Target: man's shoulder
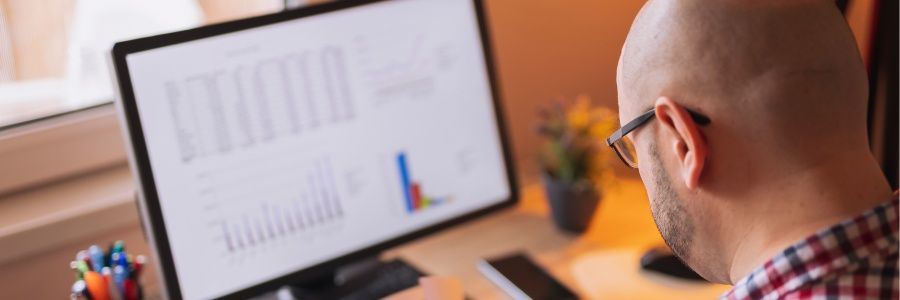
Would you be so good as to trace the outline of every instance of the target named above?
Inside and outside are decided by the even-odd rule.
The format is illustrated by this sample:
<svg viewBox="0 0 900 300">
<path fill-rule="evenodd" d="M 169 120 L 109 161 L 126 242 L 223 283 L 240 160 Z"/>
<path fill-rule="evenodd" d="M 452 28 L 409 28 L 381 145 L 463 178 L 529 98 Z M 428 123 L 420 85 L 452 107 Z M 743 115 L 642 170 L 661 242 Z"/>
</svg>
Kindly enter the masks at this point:
<svg viewBox="0 0 900 300">
<path fill-rule="evenodd" d="M 898 272 L 898 253 L 900 249 L 898 227 L 898 200 L 895 196 L 892 200 L 879 205 L 864 213 L 834 225 L 792 245 L 757 269 L 736 284 L 734 288 L 723 296 L 724 299 L 800 299 L 817 298 L 821 296 L 858 299 L 898 299 L 900 276 Z"/>
<path fill-rule="evenodd" d="M 898 272 L 898 253 L 895 248 L 894 252 L 885 257 L 871 257 L 857 262 L 845 270 L 826 275 L 821 280 L 811 281 L 799 286 L 795 289 L 781 295 L 780 299 L 838 298 L 843 299 L 897 299 L 900 292 L 900 272 Z"/>
</svg>

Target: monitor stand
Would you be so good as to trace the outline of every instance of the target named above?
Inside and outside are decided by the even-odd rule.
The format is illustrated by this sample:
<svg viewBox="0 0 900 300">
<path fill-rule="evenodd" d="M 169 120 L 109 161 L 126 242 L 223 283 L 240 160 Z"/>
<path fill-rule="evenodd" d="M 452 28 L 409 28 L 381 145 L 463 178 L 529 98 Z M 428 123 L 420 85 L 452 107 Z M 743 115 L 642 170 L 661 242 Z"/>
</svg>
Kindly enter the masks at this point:
<svg viewBox="0 0 900 300">
<path fill-rule="evenodd" d="M 426 276 L 423 272 L 400 259 L 384 262 L 375 257 L 370 257 L 341 267 L 325 276 L 299 284 L 284 287 L 269 297 L 261 297 L 267 299 L 340 299 L 344 300 L 365 299 L 379 299 L 405 289 L 417 286 L 419 277 Z"/>
</svg>

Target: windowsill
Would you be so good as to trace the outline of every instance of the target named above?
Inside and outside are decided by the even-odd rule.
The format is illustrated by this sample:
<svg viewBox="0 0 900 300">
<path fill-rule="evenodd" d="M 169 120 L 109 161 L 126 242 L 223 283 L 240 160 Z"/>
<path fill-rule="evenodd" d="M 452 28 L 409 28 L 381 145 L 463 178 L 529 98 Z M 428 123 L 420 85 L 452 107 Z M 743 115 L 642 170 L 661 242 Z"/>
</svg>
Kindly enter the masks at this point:
<svg viewBox="0 0 900 300">
<path fill-rule="evenodd" d="M 6 172 L 0 172 L 0 200 L 30 190 L 52 186 L 56 183 L 112 166 L 123 165 L 126 160 L 126 155 L 114 108 L 111 104 L 101 106 L 9 128 L 0 130 L 0 164 Z"/>
<path fill-rule="evenodd" d="M 32 120 L 45 118 L 91 107 L 111 101 L 112 95 L 91 100 L 86 99 L 77 101 L 67 98 L 67 88 L 65 79 L 53 78 L 0 83 L 0 127 L 9 127 L 28 122 Z"/>
<path fill-rule="evenodd" d="M 134 198 L 135 193 L 133 180 L 127 164 L 119 164 L 115 166 L 79 176 L 63 181 L 0 197 L 0 250 L 0 265 L 10 261 L 36 255 L 62 245 L 126 226 L 133 226 L 139 220 Z"/>
</svg>

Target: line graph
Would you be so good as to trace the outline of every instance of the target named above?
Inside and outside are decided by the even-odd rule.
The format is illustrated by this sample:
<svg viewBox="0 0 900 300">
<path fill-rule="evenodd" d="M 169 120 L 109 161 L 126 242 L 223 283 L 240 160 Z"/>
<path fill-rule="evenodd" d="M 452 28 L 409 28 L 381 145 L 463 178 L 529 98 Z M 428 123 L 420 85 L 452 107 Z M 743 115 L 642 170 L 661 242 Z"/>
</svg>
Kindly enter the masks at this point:
<svg viewBox="0 0 900 300">
<path fill-rule="evenodd" d="M 452 56 L 452 51 L 446 51 L 447 47 L 433 37 L 421 33 L 404 35 L 398 42 L 387 45 L 373 46 L 364 35 L 356 38 L 355 43 L 355 48 L 363 74 L 365 83 L 373 95 L 377 105 L 383 105 L 401 99 L 423 99 L 433 94 L 437 86 L 438 76 L 440 72 L 451 66 L 453 60 L 446 57 Z"/>
</svg>

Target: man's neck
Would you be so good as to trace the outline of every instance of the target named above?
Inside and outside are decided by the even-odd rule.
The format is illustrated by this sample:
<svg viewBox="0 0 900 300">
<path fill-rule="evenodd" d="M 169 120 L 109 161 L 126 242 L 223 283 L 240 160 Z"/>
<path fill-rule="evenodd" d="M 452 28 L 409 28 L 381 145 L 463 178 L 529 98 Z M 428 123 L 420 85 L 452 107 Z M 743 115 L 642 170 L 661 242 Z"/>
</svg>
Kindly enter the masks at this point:
<svg viewBox="0 0 900 300">
<path fill-rule="evenodd" d="M 749 215 L 735 229 L 733 253 L 729 275 L 731 283 L 735 283 L 774 256 L 796 242 L 822 229 L 859 214 L 889 199 L 892 193 L 891 189 L 874 159 L 867 155 L 862 163 L 858 157 L 854 160 L 830 161 L 797 173 L 761 188 L 766 189 L 741 203 L 749 203 L 751 207 L 742 208 L 743 215 Z"/>
</svg>

